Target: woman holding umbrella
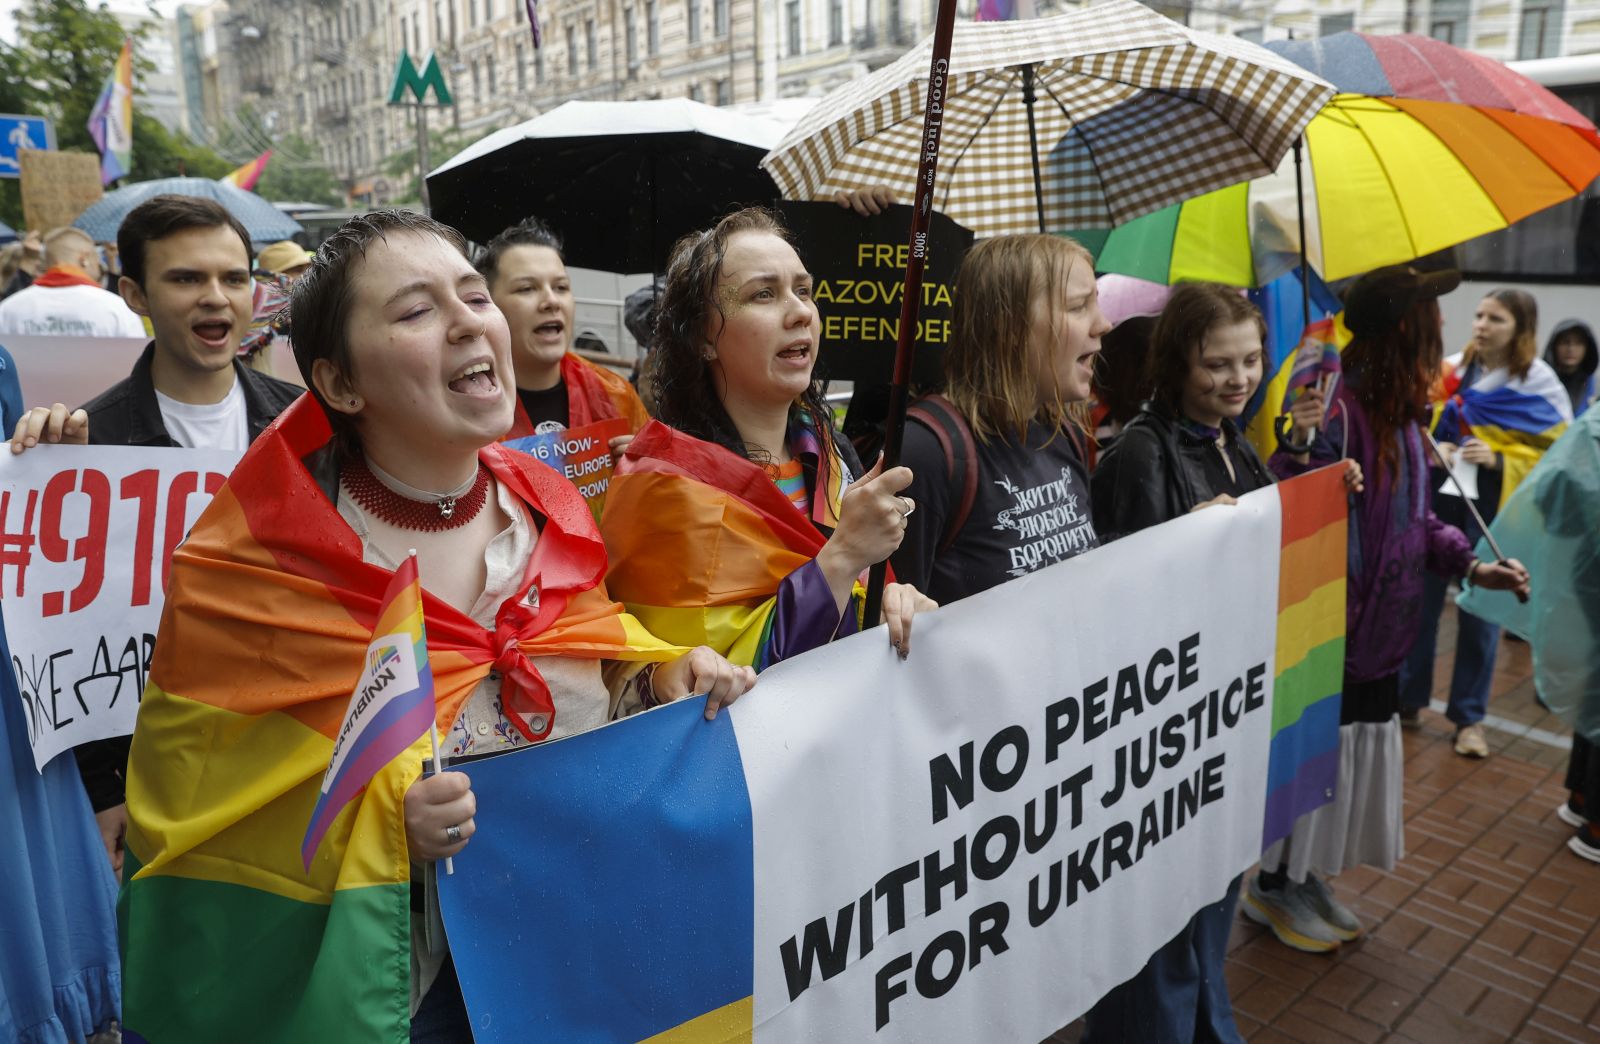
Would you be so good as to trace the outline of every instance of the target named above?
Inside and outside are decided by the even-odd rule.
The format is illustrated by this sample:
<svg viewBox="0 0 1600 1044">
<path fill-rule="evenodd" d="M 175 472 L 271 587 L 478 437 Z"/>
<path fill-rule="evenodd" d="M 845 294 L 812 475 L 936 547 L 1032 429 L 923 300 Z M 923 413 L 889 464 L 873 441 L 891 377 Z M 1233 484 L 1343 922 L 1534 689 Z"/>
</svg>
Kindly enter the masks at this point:
<svg viewBox="0 0 1600 1044">
<path fill-rule="evenodd" d="M 1245 897 L 1245 913 L 1270 928 L 1285 945 L 1312 952 L 1325 951 L 1359 935 L 1360 923 L 1319 877 L 1364 864 L 1391 869 L 1403 849 L 1399 673 L 1416 637 L 1414 620 L 1423 596 L 1425 570 L 1487 588 L 1525 591 L 1529 577 L 1519 562 L 1488 563 L 1477 560 L 1463 532 L 1441 521 L 1429 507 L 1428 456 L 1418 418 L 1425 415 L 1428 392 L 1441 364 L 1441 320 L 1437 298 L 1460 284 L 1458 271 L 1426 272 L 1398 265 L 1369 272 L 1354 283 L 1345 297 L 1345 323 L 1355 336 L 1343 353 L 1344 377 L 1327 408 L 1327 422 L 1309 443 L 1281 445 L 1268 464 L 1284 478 L 1347 456 L 1360 463 L 1366 488 L 1351 507 L 1346 594 L 1347 631 L 1340 722 L 1338 785 L 1333 802 L 1299 819 L 1290 837 L 1267 850 Z"/>
<path fill-rule="evenodd" d="M 573 353 L 575 301 L 558 236 L 534 216 L 496 235 L 478 255 L 475 266 L 488 282 L 493 301 L 506 317 L 512 336 L 512 356 L 516 380 L 515 419 L 508 437 L 518 437 L 566 428 L 576 428 L 617 417 L 627 421 L 632 435 L 650 418 L 641 400 L 627 380 Z"/>
<path fill-rule="evenodd" d="M 648 369 L 659 417 L 640 431 L 617 464 L 600 522 L 611 564 L 607 585 L 653 632 L 665 638 L 709 645 L 736 663 L 763 667 L 859 629 L 857 578 L 898 547 L 916 503 L 900 494 L 913 477 L 906 468 L 864 472 L 848 442 L 839 435 L 813 375 L 821 324 L 809 275 L 774 214 L 754 207 L 727 216 L 710 229 L 681 239 L 669 264 Z M 908 651 L 912 615 L 934 604 L 908 585 L 889 584 L 883 602 L 890 639 L 903 656 Z"/>
</svg>

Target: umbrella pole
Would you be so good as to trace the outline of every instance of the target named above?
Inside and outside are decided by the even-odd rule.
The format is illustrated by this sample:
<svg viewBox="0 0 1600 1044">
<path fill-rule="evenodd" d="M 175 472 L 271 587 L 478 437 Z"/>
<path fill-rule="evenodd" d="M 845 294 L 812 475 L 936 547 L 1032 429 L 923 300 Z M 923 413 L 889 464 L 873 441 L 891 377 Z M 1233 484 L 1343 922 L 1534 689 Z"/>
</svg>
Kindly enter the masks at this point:
<svg viewBox="0 0 1600 1044">
<path fill-rule="evenodd" d="M 1042 194 L 1042 179 L 1037 144 L 1037 136 L 1034 110 L 1036 98 L 1034 82 L 1034 65 L 1030 63 L 1022 66 L 1022 95 L 1026 111 L 1035 194 L 1038 225 L 1038 231 L 1042 234 L 1046 232 L 1046 228 Z"/>
<path fill-rule="evenodd" d="M 1295 169 L 1300 272 L 1300 281 L 1302 285 L 1302 303 L 1303 329 L 1311 324 L 1311 313 L 1308 254 L 1306 239 L 1306 226 L 1305 203 L 1302 175 L 1302 155 L 1303 137 L 1297 137 L 1292 145 Z"/>
<path fill-rule="evenodd" d="M 908 402 L 923 273 L 927 254 L 927 235 L 949 77 L 949 60 L 955 16 L 955 0 L 939 0 L 932 52 L 909 242 L 909 257 L 905 276 L 883 454 L 884 471 L 898 465 Z M 879 623 L 887 561 L 871 566 L 864 607 L 864 625 L 869 628 Z"/>
<path fill-rule="evenodd" d="M 426 113 L 427 107 L 419 102 L 416 107 L 417 149 L 419 170 L 418 178 L 419 198 L 424 214 L 431 215 L 430 195 L 426 180 L 429 164 L 429 146 Z"/>
</svg>

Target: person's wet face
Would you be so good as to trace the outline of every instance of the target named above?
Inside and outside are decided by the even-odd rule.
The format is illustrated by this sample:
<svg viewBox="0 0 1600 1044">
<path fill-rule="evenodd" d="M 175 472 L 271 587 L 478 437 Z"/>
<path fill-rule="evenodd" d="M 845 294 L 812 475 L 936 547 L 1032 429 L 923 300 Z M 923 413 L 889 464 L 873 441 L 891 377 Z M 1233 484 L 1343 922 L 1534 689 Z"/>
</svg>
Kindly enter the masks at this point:
<svg viewBox="0 0 1600 1044">
<path fill-rule="evenodd" d="M 124 276 L 118 287 L 128 305 L 137 313 L 150 319 L 155 335 L 156 350 L 168 364 L 193 373 L 212 373 L 232 365 L 252 313 L 250 258 L 238 234 L 228 225 L 184 229 L 144 245 L 145 277 L 143 286 Z"/>
<path fill-rule="evenodd" d="M 1242 322 L 1219 324 L 1208 330 L 1200 346 L 1193 351 L 1182 393 L 1181 407 L 1184 414 L 1195 422 L 1212 427 L 1219 427 L 1223 418 L 1236 418 L 1240 416 L 1261 382 L 1263 371 L 1263 349 L 1258 325 L 1251 319 Z"/>
<path fill-rule="evenodd" d="M 511 335 L 512 354 L 518 388 L 540 389 L 553 387 L 559 379 L 561 360 L 571 347 L 575 312 L 575 300 L 568 272 L 557 250 L 541 245 L 516 245 L 505 250 L 498 259 L 494 280 L 490 287 L 494 301 L 505 316 Z"/>
<path fill-rule="evenodd" d="M 1057 400 L 1063 403 L 1083 402 L 1092 396 L 1094 360 L 1101 348 L 1101 339 L 1112 327 L 1100 311 L 1096 281 L 1091 264 L 1081 259 L 1074 259 L 1062 284 L 1047 287 L 1034 297 L 1030 310 L 1029 352 L 1036 371 L 1040 405 Z"/>
<path fill-rule="evenodd" d="M 323 371 L 317 385 L 332 407 L 357 416 L 364 449 L 385 467 L 410 458 L 425 460 L 475 450 L 500 438 L 512 424 L 510 340 L 505 320 L 493 303 L 484 280 L 455 246 L 432 233 L 400 232 L 372 243 L 351 276 L 352 300 L 346 332 L 352 374 L 337 376 Z"/>
<path fill-rule="evenodd" d="M 714 292 L 716 299 L 706 321 L 704 352 L 709 359 L 717 392 L 724 403 L 735 401 L 751 407 L 785 409 L 809 388 L 822 324 L 812 296 L 812 278 L 791 245 L 776 234 L 752 230 L 737 233 L 729 238 Z"/>
</svg>

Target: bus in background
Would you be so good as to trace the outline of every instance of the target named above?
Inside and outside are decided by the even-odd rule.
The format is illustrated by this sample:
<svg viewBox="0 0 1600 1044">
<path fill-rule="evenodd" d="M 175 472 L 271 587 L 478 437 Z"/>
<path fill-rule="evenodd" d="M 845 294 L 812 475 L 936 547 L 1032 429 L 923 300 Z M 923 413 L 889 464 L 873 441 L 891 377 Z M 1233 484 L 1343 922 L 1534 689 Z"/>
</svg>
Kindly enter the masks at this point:
<svg viewBox="0 0 1600 1044">
<path fill-rule="evenodd" d="M 1477 305 L 1487 292 L 1500 287 L 1516 287 L 1530 292 L 1538 302 L 1540 350 L 1551 329 L 1563 319 L 1579 319 L 1600 331 L 1600 184 L 1597 180 L 1576 198 L 1528 216 L 1503 230 L 1466 242 L 1455 249 L 1465 278 L 1460 288 L 1441 300 L 1446 355 L 1460 351 L 1471 336 L 1472 320 Z M 1546 87 L 1587 118 L 1600 125 L 1600 53 L 1576 56 L 1509 62 L 1507 66 Z"/>
</svg>

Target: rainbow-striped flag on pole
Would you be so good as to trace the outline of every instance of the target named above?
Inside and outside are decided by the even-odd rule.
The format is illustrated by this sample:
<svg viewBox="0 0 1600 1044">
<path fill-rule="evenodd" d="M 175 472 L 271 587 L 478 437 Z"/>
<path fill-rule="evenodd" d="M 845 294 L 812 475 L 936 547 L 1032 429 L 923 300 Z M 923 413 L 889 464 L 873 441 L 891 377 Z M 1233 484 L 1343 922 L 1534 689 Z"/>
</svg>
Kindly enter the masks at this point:
<svg viewBox="0 0 1600 1044">
<path fill-rule="evenodd" d="M 125 38 L 121 51 L 89 117 L 88 130 L 102 156 L 101 173 L 103 186 L 128 174 L 131 169 L 133 88 L 132 43 L 131 38 Z"/>
<path fill-rule="evenodd" d="M 435 721 L 435 699 L 432 672 L 428 661 L 420 582 L 414 552 L 396 569 L 382 601 L 363 669 L 351 697 L 302 845 L 302 860 L 308 871 L 315 852 L 338 814 L 382 769 L 429 731 Z"/>
<path fill-rule="evenodd" d="M 253 190 L 263 173 L 272 154 L 270 149 L 232 171 L 220 179 L 244 190 Z"/>
</svg>

